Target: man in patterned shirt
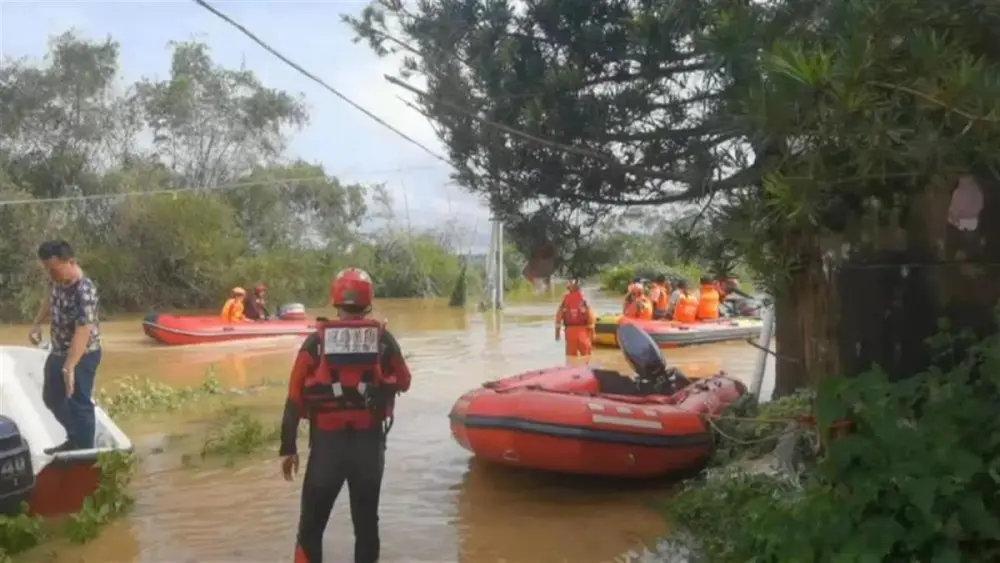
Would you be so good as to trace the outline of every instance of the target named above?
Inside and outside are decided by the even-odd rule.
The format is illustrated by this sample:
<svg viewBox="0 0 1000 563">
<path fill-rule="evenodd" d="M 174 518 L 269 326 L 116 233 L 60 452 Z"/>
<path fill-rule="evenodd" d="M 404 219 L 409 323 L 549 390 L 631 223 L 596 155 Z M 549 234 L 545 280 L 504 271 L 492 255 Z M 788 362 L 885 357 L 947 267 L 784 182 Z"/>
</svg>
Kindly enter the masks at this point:
<svg viewBox="0 0 1000 563">
<path fill-rule="evenodd" d="M 41 324 L 47 319 L 51 318 L 51 349 L 45 365 L 45 379 L 43 389 L 43 401 L 66 430 L 67 440 L 63 444 L 47 449 L 46 453 L 93 448 L 95 437 L 94 405 L 91 397 L 97 369 L 101 359 L 101 347 L 98 314 L 98 298 L 95 285 L 84 273 L 75 258 L 72 248 L 66 241 L 56 240 L 40 244 L 37 255 L 51 280 L 49 292 L 42 302 L 29 337 L 34 344 L 41 342 Z"/>
</svg>

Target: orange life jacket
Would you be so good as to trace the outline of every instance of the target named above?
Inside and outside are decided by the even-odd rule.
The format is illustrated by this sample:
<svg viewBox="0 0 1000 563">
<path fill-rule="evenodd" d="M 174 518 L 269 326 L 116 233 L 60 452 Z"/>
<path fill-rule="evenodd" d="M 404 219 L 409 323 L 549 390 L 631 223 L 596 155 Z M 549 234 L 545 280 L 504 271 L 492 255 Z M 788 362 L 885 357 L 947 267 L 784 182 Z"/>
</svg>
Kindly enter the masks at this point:
<svg viewBox="0 0 1000 563">
<path fill-rule="evenodd" d="M 244 310 L 243 299 L 234 297 L 227 300 L 220 314 L 221 317 L 224 322 L 238 322 L 244 320 Z"/>
<path fill-rule="evenodd" d="M 591 317 L 590 308 L 584 296 L 582 291 L 576 290 L 567 293 L 564 297 L 561 306 L 561 310 L 562 320 L 565 326 L 587 326 L 591 324 Z"/>
<path fill-rule="evenodd" d="M 700 320 L 713 320 L 719 318 L 720 296 L 719 292 L 714 285 L 703 285 L 701 288 L 697 311 L 697 318 Z"/>
<path fill-rule="evenodd" d="M 625 306 L 624 316 L 631 318 L 645 320 L 651 320 L 653 317 L 653 306 L 651 301 L 645 296 L 638 296 Z"/>
<path fill-rule="evenodd" d="M 362 430 L 374 428 L 391 415 L 393 393 L 388 387 L 396 383 L 384 374 L 381 367 L 381 348 L 384 326 L 374 319 L 328 321 L 320 323 L 317 330 L 319 338 L 319 361 L 315 370 L 304 380 L 303 397 L 307 415 L 320 430 L 339 430 L 350 428 Z"/>
<path fill-rule="evenodd" d="M 688 323 L 695 322 L 697 318 L 699 300 L 691 294 L 682 293 L 679 297 L 674 310 L 673 320 L 680 322 Z"/>
<path fill-rule="evenodd" d="M 670 292 L 670 288 L 668 285 L 654 284 L 650 297 L 653 302 L 654 310 L 659 311 L 665 311 L 669 308 Z"/>
</svg>

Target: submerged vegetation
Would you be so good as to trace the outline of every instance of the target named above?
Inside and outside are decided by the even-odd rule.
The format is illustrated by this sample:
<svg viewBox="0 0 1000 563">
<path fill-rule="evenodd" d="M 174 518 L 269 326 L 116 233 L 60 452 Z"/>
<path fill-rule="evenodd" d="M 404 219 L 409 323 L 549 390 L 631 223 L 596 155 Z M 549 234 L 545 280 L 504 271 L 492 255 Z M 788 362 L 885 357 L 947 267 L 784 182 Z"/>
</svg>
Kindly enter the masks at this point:
<svg viewBox="0 0 1000 563">
<path fill-rule="evenodd" d="M 274 424 L 270 426 L 266 425 L 247 410 L 236 407 L 231 407 L 226 409 L 221 418 L 217 421 L 204 442 L 201 455 L 203 459 L 210 456 L 218 456 L 224 458 L 228 465 L 233 464 L 238 457 L 249 455 L 258 452 L 266 446 L 276 443 L 280 437 L 280 425 Z"/>
<path fill-rule="evenodd" d="M 153 380 L 131 376 L 117 382 L 113 388 L 100 390 L 97 396 L 97 403 L 101 405 L 110 416 L 115 417 L 129 416 L 138 413 L 146 414 L 152 411 L 165 410 L 173 410 L 192 400 L 223 394 L 221 382 L 213 373 L 209 373 L 201 385 L 197 387 L 176 388 Z"/>
</svg>

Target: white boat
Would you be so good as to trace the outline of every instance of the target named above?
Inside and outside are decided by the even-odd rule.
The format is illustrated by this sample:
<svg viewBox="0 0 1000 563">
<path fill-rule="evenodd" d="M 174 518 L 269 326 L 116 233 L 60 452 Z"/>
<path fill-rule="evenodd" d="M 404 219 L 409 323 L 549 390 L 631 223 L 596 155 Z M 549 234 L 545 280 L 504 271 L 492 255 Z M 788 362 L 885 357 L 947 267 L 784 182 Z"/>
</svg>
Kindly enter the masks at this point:
<svg viewBox="0 0 1000 563">
<path fill-rule="evenodd" d="M 30 455 L 30 468 L 34 478 L 34 487 L 30 494 L 29 505 L 33 514 L 52 515 L 78 511 L 85 498 L 95 491 L 100 481 L 100 473 L 95 465 L 99 453 L 118 450 L 131 452 L 133 445 L 125 434 L 99 406 L 95 406 L 95 448 L 48 454 L 44 450 L 62 444 L 66 439 L 66 432 L 43 402 L 44 365 L 48 354 L 43 350 L 25 347 L 0 346 L 0 416 L 13 420 Z M 6 464 L 4 460 L 9 451 L 0 439 L 0 485 Z M 17 473 L 23 462 L 14 460 L 10 468 L 12 473 Z"/>
</svg>

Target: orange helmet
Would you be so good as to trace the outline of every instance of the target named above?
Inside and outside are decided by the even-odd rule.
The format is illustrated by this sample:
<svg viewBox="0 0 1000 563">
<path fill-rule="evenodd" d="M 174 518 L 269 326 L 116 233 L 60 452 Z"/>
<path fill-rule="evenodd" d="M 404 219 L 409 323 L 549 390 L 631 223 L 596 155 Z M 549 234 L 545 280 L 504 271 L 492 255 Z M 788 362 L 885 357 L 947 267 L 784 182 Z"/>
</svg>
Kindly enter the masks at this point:
<svg viewBox="0 0 1000 563">
<path fill-rule="evenodd" d="M 363 307 L 371 306 L 374 298 L 374 288 L 370 277 L 366 271 L 352 267 L 340 271 L 331 283 L 330 296 L 331 303 L 337 307 L 345 305 Z"/>
</svg>

